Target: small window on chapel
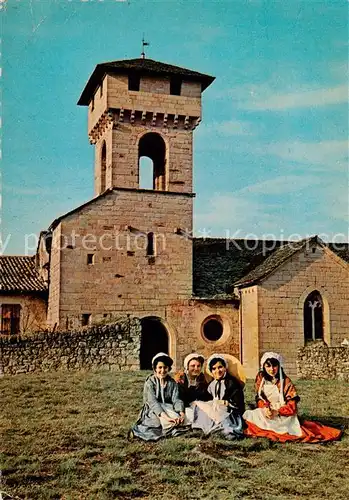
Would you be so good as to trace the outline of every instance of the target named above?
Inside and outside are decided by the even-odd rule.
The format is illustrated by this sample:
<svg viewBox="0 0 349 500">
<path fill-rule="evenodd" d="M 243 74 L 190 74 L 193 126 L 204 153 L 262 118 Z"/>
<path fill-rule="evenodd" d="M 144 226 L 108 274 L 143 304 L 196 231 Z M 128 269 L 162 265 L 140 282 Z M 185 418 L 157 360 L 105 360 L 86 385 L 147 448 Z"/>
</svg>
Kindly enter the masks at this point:
<svg viewBox="0 0 349 500">
<path fill-rule="evenodd" d="M 181 89 L 182 81 L 181 79 L 177 77 L 173 77 L 170 81 L 170 94 L 180 96 L 181 94 Z"/>
<path fill-rule="evenodd" d="M 135 91 L 139 91 L 140 87 L 140 75 L 136 73 L 130 73 L 128 77 L 128 90 Z"/>
</svg>

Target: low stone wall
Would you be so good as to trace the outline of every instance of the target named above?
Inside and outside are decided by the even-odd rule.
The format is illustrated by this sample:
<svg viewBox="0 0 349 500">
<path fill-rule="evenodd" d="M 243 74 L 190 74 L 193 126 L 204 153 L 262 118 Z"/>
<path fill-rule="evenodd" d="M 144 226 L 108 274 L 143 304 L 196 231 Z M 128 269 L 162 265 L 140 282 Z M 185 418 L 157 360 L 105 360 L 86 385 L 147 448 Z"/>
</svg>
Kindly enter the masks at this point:
<svg viewBox="0 0 349 500">
<path fill-rule="evenodd" d="M 27 337 L 12 337 L 0 339 L 0 374 L 14 374 L 30 372 L 70 370 L 108 370 L 119 371 L 139 369 L 139 357 L 141 333 L 141 322 L 136 318 L 125 317 L 114 323 L 89 327 L 78 331 L 47 333 L 42 333 Z"/>
<path fill-rule="evenodd" d="M 322 342 L 313 342 L 298 350 L 297 365 L 297 373 L 300 378 L 309 379 L 336 379 L 349 382 L 349 347 L 329 347 Z"/>
</svg>

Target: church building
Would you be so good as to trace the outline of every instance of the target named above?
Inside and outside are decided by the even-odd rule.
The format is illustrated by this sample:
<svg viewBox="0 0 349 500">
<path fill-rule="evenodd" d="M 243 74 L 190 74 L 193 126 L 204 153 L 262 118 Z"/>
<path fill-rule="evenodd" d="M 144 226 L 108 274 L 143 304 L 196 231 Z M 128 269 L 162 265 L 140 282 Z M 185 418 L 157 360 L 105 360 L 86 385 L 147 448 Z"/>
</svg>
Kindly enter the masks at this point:
<svg viewBox="0 0 349 500">
<path fill-rule="evenodd" d="M 286 360 L 285 368 L 292 377 L 296 375 L 297 350 L 307 342 L 322 340 L 330 346 L 338 346 L 349 334 L 349 245 L 326 244 L 317 237 L 295 242 L 235 240 L 193 238 L 193 135 L 202 118 L 201 95 L 214 79 L 209 75 L 144 58 L 97 64 L 77 103 L 88 108 L 88 137 L 95 150 L 94 182 L 95 194 L 93 199 L 56 219 L 40 236 L 37 252 L 34 257 L 0 256 L 1 333 L 7 335 L 42 330 L 68 331 L 100 322 L 107 322 L 127 314 L 141 318 L 142 328 L 140 368 L 148 369 L 153 355 L 160 351 L 169 352 L 178 367 L 189 352 L 197 351 L 207 356 L 214 352 L 230 353 L 240 358 L 249 376 L 254 378 L 261 353 L 268 349 L 281 352 Z M 145 156 L 152 165 L 152 186 L 142 187 L 141 166 Z"/>
</svg>

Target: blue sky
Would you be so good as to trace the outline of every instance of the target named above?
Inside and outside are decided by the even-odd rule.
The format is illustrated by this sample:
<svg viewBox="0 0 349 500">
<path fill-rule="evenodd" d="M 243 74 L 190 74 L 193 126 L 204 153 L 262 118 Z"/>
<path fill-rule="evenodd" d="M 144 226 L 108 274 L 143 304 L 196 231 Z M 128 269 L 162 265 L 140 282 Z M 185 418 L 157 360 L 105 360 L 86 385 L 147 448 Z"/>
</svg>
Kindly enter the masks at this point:
<svg viewBox="0 0 349 500">
<path fill-rule="evenodd" d="M 319 234 L 330 240 L 348 240 L 348 5 L 346 0 L 265 1 L 251 0 L 209 1 L 83 0 L 9 0 L 1 12 L 2 34 L 1 61 L 2 71 L 2 247 L 6 254 L 24 254 L 25 235 L 40 233 L 57 217 L 93 197 L 93 148 L 87 139 L 87 109 L 75 104 L 97 62 L 140 57 L 142 32 L 150 43 L 147 54 L 150 58 L 189 68 L 216 76 L 216 81 L 203 93 L 203 121 L 195 132 L 194 154 L 195 204 L 195 230 L 197 235 L 242 237 L 247 235 L 285 237 Z"/>
</svg>

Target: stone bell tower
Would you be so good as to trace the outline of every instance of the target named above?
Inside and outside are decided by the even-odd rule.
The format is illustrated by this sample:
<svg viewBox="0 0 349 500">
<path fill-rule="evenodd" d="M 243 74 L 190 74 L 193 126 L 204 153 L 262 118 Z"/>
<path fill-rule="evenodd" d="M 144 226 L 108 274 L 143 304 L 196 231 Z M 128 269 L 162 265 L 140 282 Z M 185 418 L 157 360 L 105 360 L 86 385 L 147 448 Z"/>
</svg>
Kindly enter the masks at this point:
<svg viewBox="0 0 349 500">
<path fill-rule="evenodd" d="M 213 77 L 190 70 L 148 59 L 141 58 L 103 63 L 97 65 L 80 97 L 78 104 L 88 106 L 88 134 L 91 143 L 95 145 L 95 195 L 98 196 L 108 189 L 115 188 L 139 189 L 139 159 L 144 156 L 150 158 L 153 164 L 153 190 L 177 193 L 192 193 L 192 149 L 193 131 L 201 120 L 201 93 L 214 81 Z"/>
</svg>

